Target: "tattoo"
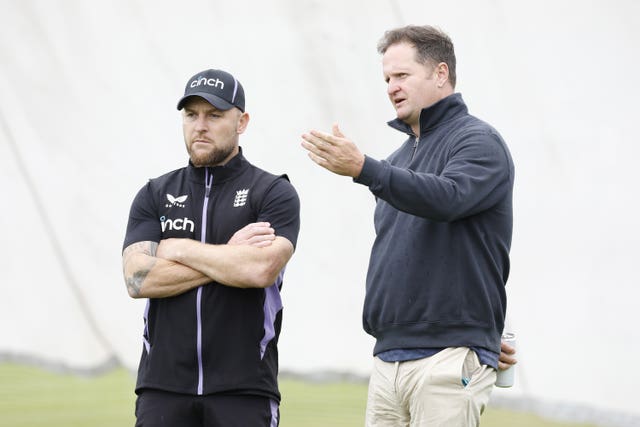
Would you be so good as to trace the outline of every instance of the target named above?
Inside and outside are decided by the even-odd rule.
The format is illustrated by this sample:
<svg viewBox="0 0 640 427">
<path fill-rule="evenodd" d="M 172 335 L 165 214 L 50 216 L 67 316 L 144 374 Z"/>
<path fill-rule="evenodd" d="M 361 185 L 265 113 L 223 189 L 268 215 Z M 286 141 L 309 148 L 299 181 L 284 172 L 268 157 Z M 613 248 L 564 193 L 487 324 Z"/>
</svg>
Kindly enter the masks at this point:
<svg viewBox="0 0 640 427">
<path fill-rule="evenodd" d="M 151 242 L 147 242 L 149 247 L 149 255 L 155 257 L 157 252 L 158 244 L 159 243 L 155 242 L 149 241 Z"/>
<path fill-rule="evenodd" d="M 143 270 L 135 272 L 132 277 L 126 277 L 125 282 L 126 280 L 126 285 L 129 291 L 130 295 L 135 296 L 139 296 L 143 282 L 150 270 L 149 269 Z"/>
<path fill-rule="evenodd" d="M 152 259 L 147 265 L 141 266 L 135 271 L 131 272 L 127 272 L 127 266 L 132 259 L 132 256 L 136 254 L 142 254 L 155 257 L 158 246 L 158 242 L 146 241 L 130 244 L 123 252 L 123 274 L 124 272 L 126 286 L 130 295 L 136 297 L 140 295 L 143 282 L 151 270 L 156 260 Z"/>
<path fill-rule="evenodd" d="M 126 259 L 130 254 L 135 253 L 143 253 L 155 257 L 157 252 L 158 244 L 157 242 L 149 241 L 144 241 L 140 242 L 134 243 L 125 248 L 123 252 L 123 259 Z"/>
</svg>

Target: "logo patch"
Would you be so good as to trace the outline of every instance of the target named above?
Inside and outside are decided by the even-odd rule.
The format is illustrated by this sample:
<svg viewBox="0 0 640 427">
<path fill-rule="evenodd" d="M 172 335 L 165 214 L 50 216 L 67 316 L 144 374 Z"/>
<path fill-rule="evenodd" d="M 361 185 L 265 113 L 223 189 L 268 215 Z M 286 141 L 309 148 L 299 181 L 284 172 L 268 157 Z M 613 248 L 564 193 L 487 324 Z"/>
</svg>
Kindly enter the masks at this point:
<svg viewBox="0 0 640 427">
<path fill-rule="evenodd" d="M 249 189 L 245 189 L 241 190 L 237 190 L 233 205 L 233 207 L 240 207 L 245 205 L 246 204 L 247 196 L 248 198 Z"/>
<path fill-rule="evenodd" d="M 216 88 L 224 89 L 224 82 L 217 78 L 215 80 L 211 78 L 208 79 L 204 77 L 200 77 L 197 79 L 192 81 L 190 85 L 191 89 L 192 88 L 202 85 L 208 86 L 212 86 Z"/>
<path fill-rule="evenodd" d="M 169 219 L 164 216 L 160 217 L 162 232 L 178 230 L 179 231 L 183 230 L 192 232 L 193 234 L 195 225 L 191 219 L 187 218 L 183 218 Z"/>
<path fill-rule="evenodd" d="M 173 195 L 166 193 L 166 197 L 169 203 L 165 204 L 165 207 L 170 207 L 174 206 L 183 208 L 185 207 L 184 203 L 187 199 L 189 195 L 178 196 L 180 197 L 174 197 Z"/>
</svg>

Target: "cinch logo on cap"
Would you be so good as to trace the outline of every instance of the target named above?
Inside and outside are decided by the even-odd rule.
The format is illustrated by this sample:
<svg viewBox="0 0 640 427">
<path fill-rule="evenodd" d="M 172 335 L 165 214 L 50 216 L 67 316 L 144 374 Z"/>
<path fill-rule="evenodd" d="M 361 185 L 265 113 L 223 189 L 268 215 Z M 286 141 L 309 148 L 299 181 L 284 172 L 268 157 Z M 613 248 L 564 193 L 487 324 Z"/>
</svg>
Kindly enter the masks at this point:
<svg viewBox="0 0 640 427">
<path fill-rule="evenodd" d="M 212 86 L 217 88 L 224 89 L 224 82 L 219 79 L 215 79 L 211 78 L 208 79 L 204 77 L 201 77 L 191 82 L 190 87 L 193 88 L 202 85 Z"/>
</svg>

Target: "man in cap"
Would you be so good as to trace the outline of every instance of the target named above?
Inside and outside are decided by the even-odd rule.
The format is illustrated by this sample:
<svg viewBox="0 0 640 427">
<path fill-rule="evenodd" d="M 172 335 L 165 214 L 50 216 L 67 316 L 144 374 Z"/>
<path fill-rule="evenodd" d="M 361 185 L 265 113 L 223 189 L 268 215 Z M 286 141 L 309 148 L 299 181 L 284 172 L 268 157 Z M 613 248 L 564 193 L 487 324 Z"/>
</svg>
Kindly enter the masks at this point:
<svg viewBox="0 0 640 427">
<path fill-rule="evenodd" d="M 226 71 L 210 69 L 197 74 L 188 81 L 176 108 L 182 111 L 183 133 L 189 159 L 188 165 L 149 181 L 137 194 L 132 204 L 123 246 L 123 274 L 131 298 L 148 298 L 144 316 L 143 345 L 136 386 L 136 426 L 277 426 L 279 421 L 278 359 L 277 344 L 281 325 L 282 305 L 280 294 L 285 266 L 294 252 L 299 229 L 299 198 L 285 175 L 273 175 L 249 163 L 243 154 L 238 140 L 249 124 L 243 86 Z"/>
</svg>

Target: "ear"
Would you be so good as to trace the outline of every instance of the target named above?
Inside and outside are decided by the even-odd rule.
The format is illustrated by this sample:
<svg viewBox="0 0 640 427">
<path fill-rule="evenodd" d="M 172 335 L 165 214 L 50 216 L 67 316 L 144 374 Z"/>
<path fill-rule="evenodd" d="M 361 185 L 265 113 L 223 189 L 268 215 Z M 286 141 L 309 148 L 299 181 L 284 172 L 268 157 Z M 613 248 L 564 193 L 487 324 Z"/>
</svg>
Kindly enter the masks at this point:
<svg viewBox="0 0 640 427">
<path fill-rule="evenodd" d="M 237 123 L 237 127 L 236 132 L 239 134 L 243 134 L 246 129 L 250 120 L 250 117 L 248 113 L 244 112 L 242 112 L 238 119 Z"/>
<path fill-rule="evenodd" d="M 447 63 L 441 62 L 435 67 L 434 72 L 436 79 L 436 83 L 438 88 L 442 88 L 448 81 L 449 77 L 449 72 Z"/>
</svg>

